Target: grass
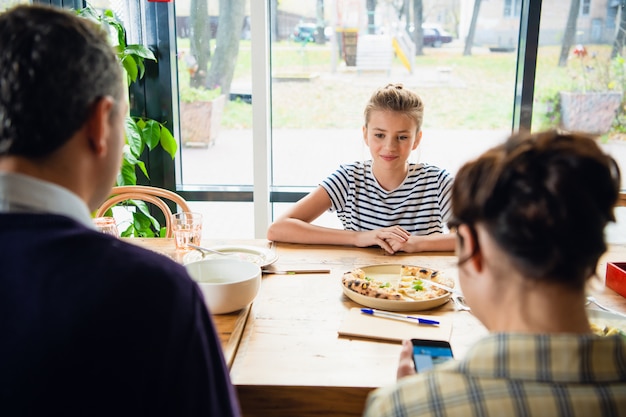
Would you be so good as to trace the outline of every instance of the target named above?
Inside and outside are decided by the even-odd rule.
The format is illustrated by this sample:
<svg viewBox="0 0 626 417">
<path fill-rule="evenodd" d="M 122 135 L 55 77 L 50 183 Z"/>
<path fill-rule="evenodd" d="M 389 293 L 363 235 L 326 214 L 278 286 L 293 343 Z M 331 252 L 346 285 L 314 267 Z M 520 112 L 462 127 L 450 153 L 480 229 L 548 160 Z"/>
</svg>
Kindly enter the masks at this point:
<svg viewBox="0 0 626 417">
<path fill-rule="evenodd" d="M 274 128 L 312 128 L 321 129 L 330 128 L 353 129 L 361 127 L 363 107 L 374 89 L 389 82 L 402 82 L 422 95 L 426 106 L 424 128 L 471 129 L 510 129 L 512 121 L 515 93 L 516 53 L 492 53 L 476 48 L 473 56 L 463 56 L 460 48 L 445 47 L 437 49 L 426 48 L 424 56 L 415 57 L 415 72 L 411 76 L 398 60 L 394 59 L 391 75 L 381 74 L 359 74 L 354 67 L 345 67 L 339 58 L 336 73 L 331 72 L 331 51 L 329 46 L 311 44 L 303 45 L 289 41 L 273 43 L 271 61 L 273 74 L 316 73 L 320 76 L 309 81 L 286 81 L 272 83 L 272 124 Z M 557 67 L 560 48 L 556 46 L 540 47 L 537 63 L 535 99 L 533 111 L 533 128 L 550 128 L 551 122 L 546 116 L 545 99 L 554 96 L 560 89 L 572 89 L 572 68 Z M 252 127 L 252 106 L 242 102 L 227 102 L 222 127 L 228 129 L 247 129 Z M 241 41 L 233 83 L 250 84 L 252 67 L 249 41 Z M 589 51 L 603 56 L 607 54 L 608 46 L 590 46 Z M 188 48 L 188 40 L 179 40 L 178 48 Z"/>
<path fill-rule="evenodd" d="M 415 73 L 412 77 L 397 59 L 393 62 L 392 74 L 398 74 L 396 79 L 421 94 L 426 106 L 424 128 L 435 127 L 481 129 L 496 129 L 507 128 L 511 125 L 515 70 L 515 54 L 495 54 L 464 57 L 459 53 L 446 52 L 443 48 L 439 50 L 427 49 L 429 55 L 417 57 Z M 360 75 L 354 71 L 340 71 L 336 74 L 330 74 L 310 83 L 274 83 L 273 88 L 273 125 L 277 127 L 300 128 L 357 128 L 363 124 L 362 115 L 363 107 L 374 89 L 394 80 L 394 77 Z M 299 50 L 292 48 L 274 48 L 272 59 L 273 72 L 296 70 L 298 60 L 302 60 Z M 307 44 L 307 57 L 309 70 L 329 74 L 330 66 L 330 49 L 321 50 Z M 449 74 L 441 69 L 450 70 Z"/>
</svg>

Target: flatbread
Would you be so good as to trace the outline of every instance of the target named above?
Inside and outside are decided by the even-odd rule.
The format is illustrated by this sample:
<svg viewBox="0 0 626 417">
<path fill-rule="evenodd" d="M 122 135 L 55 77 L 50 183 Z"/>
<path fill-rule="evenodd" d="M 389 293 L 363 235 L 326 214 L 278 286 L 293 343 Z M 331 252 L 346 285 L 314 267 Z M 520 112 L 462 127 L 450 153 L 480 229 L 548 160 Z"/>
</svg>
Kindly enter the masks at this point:
<svg viewBox="0 0 626 417">
<path fill-rule="evenodd" d="M 403 301 L 418 301 L 427 300 L 440 297 L 448 293 L 444 290 L 430 286 L 425 281 L 430 280 L 450 287 L 454 287 L 454 282 L 450 279 L 442 278 L 438 271 L 423 267 L 407 265 L 401 265 L 400 272 L 396 280 L 382 281 L 372 277 L 368 277 L 362 269 L 356 268 L 343 275 L 342 279 L 342 283 L 345 287 L 362 295 L 375 298 Z"/>
</svg>

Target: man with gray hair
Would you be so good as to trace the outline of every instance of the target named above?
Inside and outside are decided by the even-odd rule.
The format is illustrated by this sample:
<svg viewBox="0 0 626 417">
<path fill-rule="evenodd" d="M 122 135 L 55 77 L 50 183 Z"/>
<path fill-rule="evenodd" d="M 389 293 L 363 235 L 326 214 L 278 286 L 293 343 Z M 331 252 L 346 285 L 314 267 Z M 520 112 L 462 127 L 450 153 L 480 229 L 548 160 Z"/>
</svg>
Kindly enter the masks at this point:
<svg viewBox="0 0 626 417">
<path fill-rule="evenodd" d="M 61 415 L 66 416 L 239 416 L 240 410 L 214 327 L 197 284 L 192 281 L 184 267 L 167 258 L 96 231 L 89 216 L 109 194 L 120 167 L 124 142 L 124 120 L 128 109 L 121 68 L 103 30 L 94 23 L 61 9 L 42 6 L 20 6 L 0 14 L 0 415 L 15 416 Z"/>
</svg>

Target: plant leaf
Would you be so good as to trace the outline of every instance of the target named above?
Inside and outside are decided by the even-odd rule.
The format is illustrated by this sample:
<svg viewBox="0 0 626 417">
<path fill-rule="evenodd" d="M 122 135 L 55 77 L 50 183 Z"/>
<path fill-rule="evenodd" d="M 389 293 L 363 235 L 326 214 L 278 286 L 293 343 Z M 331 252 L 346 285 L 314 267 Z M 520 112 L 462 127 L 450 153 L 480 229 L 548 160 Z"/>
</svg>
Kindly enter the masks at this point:
<svg viewBox="0 0 626 417">
<path fill-rule="evenodd" d="M 137 180 L 135 171 L 138 167 L 148 180 L 149 176 L 144 162 L 139 159 L 130 151 L 130 147 L 126 144 L 124 147 L 122 163 L 120 175 L 118 175 L 118 185 L 136 185 Z"/>
<path fill-rule="evenodd" d="M 76 11 L 77 15 L 86 18 L 99 23 L 103 22 L 99 15 L 94 8 L 88 5 L 87 6 L 83 8 Z"/>
<path fill-rule="evenodd" d="M 160 224 L 150 213 L 148 205 L 144 201 L 138 200 L 131 200 L 134 205 L 139 209 L 139 213 L 143 214 L 144 217 L 139 219 L 143 222 L 148 221 L 149 223 L 148 227 L 153 226 L 157 231 L 161 228 Z"/>
<path fill-rule="evenodd" d="M 151 227 L 152 223 L 149 217 L 145 215 L 142 211 L 138 211 L 133 214 L 133 225 L 135 229 L 135 235 L 141 237 L 154 237 L 154 233 Z"/>
<path fill-rule="evenodd" d="M 122 164 L 119 174 L 118 172 L 117 185 L 121 186 L 124 185 L 136 185 L 137 181 L 135 170 L 135 164 L 129 164 L 124 158 Z"/>
<path fill-rule="evenodd" d="M 142 138 L 144 142 L 151 151 L 158 146 L 160 142 L 161 130 L 160 124 L 153 120 L 149 119 L 147 120 L 142 120 L 143 124 L 141 134 L 142 132 Z"/>
<path fill-rule="evenodd" d="M 145 146 L 142 136 L 142 127 L 138 125 L 134 118 L 127 116 L 125 121 L 125 125 L 126 141 L 131 153 L 138 159 L 141 155 Z"/>
<path fill-rule="evenodd" d="M 157 61 L 156 57 L 152 51 L 144 45 L 138 44 L 130 44 L 132 45 L 127 45 L 124 51 L 124 54 L 129 55 L 134 55 L 140 57 L 144 59 L 148 59 L 153 61 Z"/>
<path fill-rule="evenodd" d="M 165 126 L 161 124 L 160 127 L 160 143 L 163 149 L 170 155 L 173 160 L 175 156 L 177 151 L 177 143 L 171 132 Z"/>
<path fill-rule="evenodd" d="M 123 151 L 123 161 L 128 163 L 129 165 L 133 166 L 140 162 L 140 161 L 133 153 L 128 145 L 125 145 Z"/>
<path fill-rule="evenodd" d="M 128 76 L 129 82 L 134 82 L 137 80 L 138 72 L 139 71 L 135 59 L 131 56 L 121 56 L 121 63 L 126 72 Z"/>
<path fill-rule="evenodd" d="M 122 51 L 126 45 L 126 32 L 122 24 L 114 17 L 110 17 L 102 20 L 111 27 L 117 34 L 117 44 L 121 47 Z M 113 13 L 108 9 L 105 13 L 109 12 Z"/>
<path fill-rule="evenodd" d="M 149 179 L 149 175 L 148 173 L 144 162 L 139 160 L 136 164 L 135 166 L 137 169 L 137 166 L 147 179 Z"/>
<path fill-rule="evenodd" d="M 121 237 L 130 237 L 135 235 L 135 229 L 133 223 L 126 228 L 126 229 L 121 232 Z"/>
<path fill-rule="evenodd" d="M 137 57 L 134 57 L 137 66 L 139 70 L 139 74 L 138 76 L 140 79 L 144 77 L 145 73 L 145 66 L 143 60 Z"/>
</svg>

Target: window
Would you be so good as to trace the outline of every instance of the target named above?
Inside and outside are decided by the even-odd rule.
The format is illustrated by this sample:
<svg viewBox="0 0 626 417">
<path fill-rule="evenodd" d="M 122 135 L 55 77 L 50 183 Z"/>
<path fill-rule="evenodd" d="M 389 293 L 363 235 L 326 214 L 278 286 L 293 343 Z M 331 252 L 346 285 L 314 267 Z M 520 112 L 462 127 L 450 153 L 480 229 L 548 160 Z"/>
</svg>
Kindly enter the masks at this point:
<svg viewBox="0 0 626 417">
<path fill-rule="evenodd" d="M 384 42 L 407 40 L 412 45 L 405 27 L 412 27 L 413 16 L 394 8 L 393 2 L 379 2 L 374 12 L 368 10 L 364 1 L 337 1 L 335 9 L 325 8 L 321 17 L 314 1 L 291 4 L 280 1 L 276 17 L 277 33 L 271 44 L 272 80 L 272 189 L 288 192 L 290 187 L 310 191 L 342 164 L 372 158 L 362 138 L 363 109 L 374 90 L 390 82 L 400 82 L 420 95 L 426 104 L 421 145 L 413 154 L 411 161 L 433 164 L 455 173 L 469 155 L 476 155 L 510 134 L 514 103 L 516 56 L 512 53 L 481 55 L 476 47 L 472 56 L 463 58 L 463 38 L 469 28 L 472 8 L 459 15 L 467 17 L 460 22 L 461 35 L 448 42 L 434 42 L 435 27 L 457 33 L 454 21 L 424 22 L 424 56 L 415 59 L 411 49 L 386 50 Z M 297 23 L 288 19 L 298 13 L 303 13 L 314 22 L 323 21 L 323 27 L 330 27 L 330 38 L 305 43 L 294 40 L 290 35 Z M 365 64 L 366 58 L 384 62 L 385 52 L 394 55 L 389 67 L 372 69 Z M 273 202 L 273 217 L 280 215 L 292 202 Z M 477 44 L 496 43 L 499 34 L 491 33 L 488 39 L 476 39 Z M 333 213 L 328 213 L 319 223 L 339 225 Z M 501 27 L 517 37 L 517 26 L 508 22 Z M 488 33 L 487 23 L 479 19 L 476 33 Z M 418 67 L 410 68 L 402 64 L 402 57 L 418 62 Z M 375 33 L 368 33 L 369 22 L 366 17 L 372 14 L 374 18 Z M 430 16 L 432 11 L 425 6 L 424 16 Z M 292 160 L 281 159 L 281 155 L 292 155 Z M 454 11 L 454 1 L 445 6 Z M 455 13 L 440 13 L 452 17 Z M 464 149 L 458 153 L 451 149 Z"/>
<path fill-rule="evenodd" d="M 591 0 L 581 0 L 580 9 L 580 16 L 589 16 L 590 12 L 590 6 Z"/>
<path fill-rule="evenodd" d="M 520 126 L 530 127 L 531 113 L 533 130 L 555 126 L 549 98 L 562 84 L 573 81 L 568 73 L 555 73 L 553 56 L 559 47 L 554 40 L 566 25 L 559 2 L 543 2 L 538 54 L 533 55 L 532 33 L 525 33 L 520 46 L 531 51 L 519 62 L 515 51 L 519 34 L 519 23 L 504 18 L 494 26 L 489 16 L 502 10 L 493 2 L 483 2 L 476 29 L 475 46 L 470 57 L 463 57 L 463 39 L 468 31 L 471 11 L 465 10 L 457 27 L 447 21 L 437 23 L 455 35 L 452 42 L 436 47 L 424 47 L 424 56 L 414 60 L 404 52 L 419 68 L 406 68 L 396 51 L 389 70 L 365 71 L 357 67 L 356 56 L 367 38 L 368 11 L 361 8 L 363 1 L 340 0 L 325 3 L 321 13 L 315 0 L 296 2 L 246 2 L 238 37 L 239 48 L 229 96 L 225 100 L 219 131 L 213 143 L 185 145 L 185 135 L 177 133 L 182 142 L 179 155 L 174 162 L 162 158 L 151 162 L 151 180 L 177 190 L 209 219 L 206 236 L 240 238 L 264 237 L 268 222 L 308 192 L 342 163 L 370 158 L 361 133 L 363 106 L 374 89 L 390 81 L 400 82 L 420 93 L 425 101 L 424 138 L 413 159 L 438 165 L 454 173 L 465 160 L 499 142 Z M 168 22 L 176 40 L 172 45 L 173 61 L 168 61 L 166 51 L 160 51 L 158 88 L 146 88 L 149 96 L 168 82 L 185 87 L 193 69 L 193 61 L 186 61 L 184 51 L 191 48 L 190 34 L 193 29 L 189 18 L 199 11 L 184 10 L 192 3 L 178 0 L 170 3 L 147 3 L 148 14 L 141 18 L 148 44 L 162 47 L 163 21 Z M 391 2 L 379 2 L 373 14 L 378 36 L 402 36 L 407 16 L 391 21 L 399 15 Z M 536 1 L 530 0 L 523 11 L 521 1 L 505 1 L 505 17 L 521 16 L 523 25 L 539 9 Z M 208 10 L 211 59 L 215 58 L 219 25 L 218 8 Z M 166 91 L 160 91 L 160 100 L 146 99 L 147 107 L 157 103 L 157 110 L 169 117 L 174 127 L 178 121 L 178 100 L 173 100 L 171 116 L 163 104 Z M 300 23 L 313 23 L 318 29 L 313 39 L 297 40 L 293 33 Z M 528 77 L 518 64 L 537 61 L 536 78 Z M 617 158 L 620 144 L 610 139 L 605 145 Z M 497 45 L 499 39 L 507 39 L 507 48 L 496 48 L 492 51 L 479 45 Z M 337 225 L 335 215 L 329 214 L 319 221 L 325 224 Z M 611 47 L 612 39 L 602 38 L 603 46 Z M 619 159 L 621 167 L 626 167 L 626 160 Z M 175 81 L 169 80 L 168 67 Z"/>
<path fill-rule="evenodd" d="M 405 30 L 413 16 L 399 13 L 391 2 L 379 2 L 375 10 L 368 10 L 365 2 L 348 0 L 324 3 L 324 9 L 314 0 L 303 2 L 279 2 L 276 8 L 268 7 L 270 39 L 269 54 L 262 65 L 269 68 L 271 124 L 266 138 L 251 124 L 253 110 L 245 107 L 236 111 L 236 115 L 249 114 L 249 120 L 232 122 L 234 100 L 227 100 L 218 136 L 215 143 L 186 147 L 184 131 L 176 183 L 191 201 L 194 191 L 210 200 L 242 196 L 240 201 L 192 201 L 214 223 L 207 226 L 208 236 L 253 237 L 263 237 L 266 226 L 258 228 L 260 222 L 267 223 L 316 186 L 343 163 L 372 158 L 362 140 L 363 110 L 371 92 L 391 81 L 401 82 L 421 95 L 426 104 L 422 143 L 411 159 L 416 162 L 427 162 L 455 172 L 466 159 L 499 142 L 510 133 L 513 116 L 517 58 L 514 53 L 482 54 L 477 46 L 472 57 L 463 57 L 463 35 L 470 27 L 467 19 L 460 22 L 461 35 L 449 42 L 425 46 L 419 69 L 405 66 L 400 58 L 414 59 L 410 49 L 393 51 L 371 46 L 379 39 L 410 39 Z M 187 79 L 184 56 L 192 41 L 185 37 L 191 29 L 182 17 L 198 15 L 199 11 L 185 10 L 183 1 L 176 1 L 176 24 L 184 29 L 177 32 L 178 72 L 181 100 Z M 233 87 L 254 86 L 253 59 L 252 45 L 260 33 L 252 31 L 250 41 L 241 36 Z M 357 55 L 367 50 L 375 54 L 394 54 L 387 69 L 365 70 L 359 66 Z M 268 181 L 271 218 L 257 212 L 254 188 L 259 180 Z M 517 38 L 517 25 L 503 23 L 500 34 L 491 32 L 489 39 L 476 39 L 477 44 L 494 43 L 503 32 Z M 265 172 L 255 172 L 253 167 L 258 161 L 255 148 L 268 152 L 267 158 L 271 163 Z M 340 227 L 334 214 L 328 213 L 318 220 L 320 224 Z M 264 17 L 254 15 L 259 6 L 246 1 L 252 22 L 264 21 Z M 436 22 L 441 28 L 456 33 L 455 22 Z M 485 22 L 479 19 L 476 33 L 487 33 Z M 254 90 L 252 104 L 266 100 Z M 515 1 L 513 14 L 519 16 L 521 1 Z M 373 34 L 368 33 L 371 14 L 376 28 Z M 310 36 L 300 36 L 303 27 L 312 28 Z M 210 37 L 210 49 L 215 52 L 217 38 Z M 209 5 L 208 14 L 212 16 L 219 11 Z M 181 128 L 185 129 L 181 105 Z M 449 8 L 457 7 L 450 1 Z"/>
<path fill-rule="evenodd" d="M 503 16 L 506 17 L 518 17 L 520 16 L 521 4 L 522 0 L 504 0 L 504 11 Z"/>
<path fill-rule="evenodd" d="M 539 35 L 540 42 L 537 58 L 534 97 L 536 105 L 533 109 L 532 127 L 534 131 L 560 125 L 569 130 L 586 131 L 600 136 L 599 145 L 615 158 L 624 174 L 626 167 L 626 137 L 621 133 L 626 125 L 626 116 L 621 106 L 621 72 L 618 63 L 610 58 L 616 31 L 597 31 L 592 43 L 588 41 L 576 49 L 572 47 L 565 66 L 558 66 L 560 46 L 549 41 L 559 30 L 561 34 L 567 22 L 567 16 L 560 12 L 561 7 L 553 2 L 544 1 Z M 626 209 L 621 207 L 615 210 L 618 223 L 609 225 L 606 232 L 607 241 L 617 243 L 625 243 Z M 594 33 L 594 27 L 598 22 L 594 15 L 594 19 L 578 19 L 577 28 L 582 33 Z M 613 27 L 620 27 L 617 13 L 608 6 L 605 10 L 607 15 L 598 17 L 606 20 Z M 589 14 L 590 1 L 581 1 L 581 15 Z M 572 106 L 573 101 L 590 104 L 590 108 Z M 626 189 L 626 176 L 622 173 L 622 189 Z M 596 108 L 605 108 L 597 113 Z M 595 102 L 591 96 L 599 97 Z M 611 85 L 616 90 L 608 90 Z M 542 17 L 550 16 L 549 20 Z"/>
</svg>

